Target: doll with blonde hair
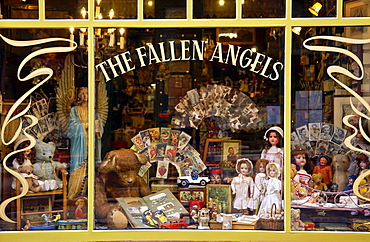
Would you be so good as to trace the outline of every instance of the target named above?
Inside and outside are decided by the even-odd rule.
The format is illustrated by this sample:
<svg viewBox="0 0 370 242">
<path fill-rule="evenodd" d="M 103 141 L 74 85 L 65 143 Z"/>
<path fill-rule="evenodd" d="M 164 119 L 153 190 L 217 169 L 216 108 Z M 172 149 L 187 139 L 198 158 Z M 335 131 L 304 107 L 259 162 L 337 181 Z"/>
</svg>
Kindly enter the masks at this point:
<svg viewBox="0 0 370 242">
<path fill-rule="evenodd" d="M 256 210 L 258 206 L 264 198 L 264 194 L 266 189 L 266 181 L 267 183 L 266 176 L 266 167 L 268 163 L 269 162 L 265 159 L 258 159 L 254 167 L 255 171 L 254 185 L 254 189 L 253 198 L 251 199 L 248 207 L 252 210 Z M 255 212 L 258 213 L 258 211 Z"/>
</svg>

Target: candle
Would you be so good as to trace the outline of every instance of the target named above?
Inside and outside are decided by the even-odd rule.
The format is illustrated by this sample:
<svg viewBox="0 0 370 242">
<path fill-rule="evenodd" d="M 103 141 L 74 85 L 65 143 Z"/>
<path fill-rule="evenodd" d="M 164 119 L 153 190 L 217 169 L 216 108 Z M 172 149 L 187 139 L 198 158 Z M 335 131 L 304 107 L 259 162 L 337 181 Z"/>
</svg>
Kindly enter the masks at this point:
<svg viewBox="0 0 370 242">
<path fill-rule="evenodd" d="M 99 36 L 101 35 L 101 28 L 97 28 L 96 35 Z"/>
<path fill-rule="evenodd" d="M 112 8 L 109 12 L 109 15 L 110 19 L 113 19 L 114 15 L 114 11 Z"/>
<path fill-rule="evenodd" d="M 124 39 L 123 35 L 125 31 L 124 27 L 123 29 L 122 27 L 120 30 L 121 37 L 120 35 L 120 49 L 124 49 L 124 43 L 125 39 Z"/>
<path fill-rule="evenodd" d="M 114 33 L 114 29 L 111 29 L 110 34 L 111 32 L 110 37 L 109 46 L 114 46 L 114 42 L 115 38 Z"/>
<path fill-rule="evenodd" d="M 73 41 L 74 41 L 74 36 L 73 31 L 74 33 L 74 29 L 72 26 L 70 29 L 70 40 Z M 75 43 L 71 42 L 70 43 L 70 47 L 73 47 L 73 44 Z"/>
<path fill-rule="evenodd" d="M 100 0 L 97 0 L 96 10 L 96 14 L 95 17 L 98 18 L 100 13 Z"/>
<path fill-rule="evenodd" d="M 86 7 L 82 7 L 81 12 L 82 18 L 85 19 L 87 12 L 85 8 Z"/>
<path fill-rule="evenodd" d="M 80 44 L 79 42 L 80 46 L 84 46 L 84 34 L 86 31 L 86 29 L 85 28 L 81 28 L 80 31 L 79 35 L 80 39 Z"/>
</svg>

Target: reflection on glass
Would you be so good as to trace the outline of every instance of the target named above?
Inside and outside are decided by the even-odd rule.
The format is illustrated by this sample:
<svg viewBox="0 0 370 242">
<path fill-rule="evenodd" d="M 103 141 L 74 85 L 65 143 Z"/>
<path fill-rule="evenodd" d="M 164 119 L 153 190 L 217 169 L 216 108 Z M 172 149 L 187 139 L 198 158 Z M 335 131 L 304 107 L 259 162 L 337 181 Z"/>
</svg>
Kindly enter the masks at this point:
<svg viewBox="0 0 370 242">
<path fill-rule="evenodd" d="M 369 145 L 367 138 L 370 131 L 368 121 L 370 110 L 368 106 L 370 90 L 369 77 L 365 69 L 370 63 L 368 55 L 369 43 L 367 30 L 368 26 L 353 26 L 349 27 L 301 27 L 299 36 L 295 31 L 299 28 L 293 28 L 294 33 L 292 41 L 293 45 L 292 66 L 292 123 L 291 138 L 292 160 L 290 177 L 291 186 L 292 230 L 363 231 L 362 226 L 369 221 L 368 217 L 370 213 L 368 205 L 370 198 L 368 193 L 370 169 L 368 153 Z M 321 219 L 324 215 L 327 224 L 323 224 Z M 334 228 L 328 224 L 336 221 Z M 361 117 L 366 117 L 364 121 Z"/>
<path fill-rule="evenodd" d="M 292 1 L 292 16 L 301 18 L 302 17 L 335 17 L 336 15 L 336 1 L 334 0 L 316 1 L 305 0 L 301 1 Z"/>
<path fill-rule="evenodd" d="M 97 19 L 136 19 L 137 17 L 137 0 L 122 0 L 118 1 L 112 0 L 97 0 L 95 3 L 94 17 Z"/>
<path fill-rule="evenodd" d="M 236 1 L 234 0 L 227 1 L 221 0 L 204 0 L 200 5 L 198 1 L 193 1 L 193 18 L 235 18 L 236 16 Z"/>
<path fill-rule="evenodd" d="M 46 19 L 81 19 L 82 17 L 80 13 L 81 8 L 84 7 L 86 10 L 88 7 L 88 5 L 86 1 L 85 4 L 80 6 L 79 2 L 81 2 L 82 1 L 64 0 L 66 1 L 45 0 L 45 15 Z"/>
<path fill-rule="evenodd" d="M 265 0 L 257 1 L 246 0 L 242 1 L 242 18 L 278 18 L 285 17 L 285 0 L 272 0 L 274 1 Z"/>
</svg>

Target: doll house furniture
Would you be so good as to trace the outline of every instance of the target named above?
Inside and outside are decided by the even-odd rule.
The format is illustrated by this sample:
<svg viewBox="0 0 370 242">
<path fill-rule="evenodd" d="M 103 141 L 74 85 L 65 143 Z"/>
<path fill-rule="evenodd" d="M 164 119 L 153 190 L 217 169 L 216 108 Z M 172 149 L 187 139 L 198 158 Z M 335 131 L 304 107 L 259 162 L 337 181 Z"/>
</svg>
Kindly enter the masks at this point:
<svg viewBox="0 0 370 242">
<path fill-rule="evenodd" d="M 21 226 L 22 216 L 31 215 L 37 215 L 41 216 L 43 214 L 49 215 L 58 213 L 62 215 L 62 219 L 67 219 L 67 178 L 68 172 L 63 169 L 56 169 L 56 174 L 61 173 L 63 187 L 59 189 L 51 191 L 43 191 L 35 193 L 31 193 L 29 192 L 24 196 L 20 198 L 16 199 L 16 212 L 17 230 L 21 230 Z M 47 204 L 42 211 L 25 211 L 25 205 L 27 205 L 27 201 L 33 200 L 31 199 L 39 201 L 43 200 L 47 200 Z M 62 195 L 62 203 L 61 207 L 55 207 L 55 195 Z M 19 195 L 21 192 L 21 187 L 20 182 L 21 181 L 17 180 L 16 185 L 16 195 Z"/>
</svg>

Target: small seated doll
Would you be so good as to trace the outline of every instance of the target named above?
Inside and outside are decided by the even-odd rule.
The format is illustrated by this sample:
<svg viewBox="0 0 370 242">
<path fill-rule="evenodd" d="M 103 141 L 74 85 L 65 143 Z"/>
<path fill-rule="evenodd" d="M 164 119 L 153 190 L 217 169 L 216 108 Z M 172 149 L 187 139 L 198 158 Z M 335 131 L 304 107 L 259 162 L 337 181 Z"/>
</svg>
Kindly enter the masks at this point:
<svg viewBox="0 0 370 242">
<path fill-rule="evenodd" d="M 353 184 L 357 177 L 356 175 L 349 175 L 348 178 L 348 183 L 344 189 L 343 191 L 347 194 L 349 195 L 353 195 Z"/>
<path fill-rule="evenodd" d="M 325 183 L 329 189 L 330 189 L 333 179 L 333 173 L 331 165 L 330 167 L 331 161 L 330 157 L 329 157 L 325 155 L 321 155 L 319 158 L 319 164 L 314 167 L 313 174 L 317 174 L 319 173 L 323 174 L 323 183 Z"/>
<path fill-rule="evenodd" d="M 76 200 L 75 204 L 77 207 L 75 211 L 75 218 L 78 219 L 86 219 L 87 217 L 86 207 L 87 199 L 83 197 L 81 197 Z"/>
</svg>

